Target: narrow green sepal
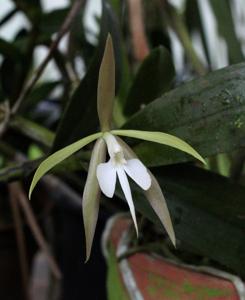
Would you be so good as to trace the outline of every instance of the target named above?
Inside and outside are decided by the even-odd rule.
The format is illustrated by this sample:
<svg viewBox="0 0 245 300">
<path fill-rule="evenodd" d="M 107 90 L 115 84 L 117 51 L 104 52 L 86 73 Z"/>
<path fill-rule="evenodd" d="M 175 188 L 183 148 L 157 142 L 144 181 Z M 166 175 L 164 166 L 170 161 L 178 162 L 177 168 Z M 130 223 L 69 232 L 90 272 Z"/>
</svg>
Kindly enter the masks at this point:
<svg viewBox="0 0 245 300">
<path fill-rule="evenodd" d="M 100 132 L 88 136 L 78 141 L 59 150 L 51 155 L 47 158 L 40 164 L 33 177 L 31 185 L 29 191 L 29 200 L 31 197 L 32 192 L 36 185 L 43 175 L 44 175 L 51 169 L 59 163 L 73 154 L 91 142 L 97 139 L 103 135 L 103 134 L 104 133 Z"/>
<path fill-rule="evenodd" d="M 86 242 L 86 263 L 89 259 L 90 255 L 95 231 L 98 217 L 100 196 L 101 194 L 100 189 L 96 175 L 97 166 L 101 163 L 105 162 L 106 156 L 106 145 L 105 140 L 101 138 L 96 141 L 93 149 L 89 166 L 88 174 L 83 194 L 83 200 L 82 204 L 83 210 L 83 218 L 85 234 Z"/>
<path fill-rule="evenodd" d="M 165 229 L 170 239 L 174 246 L 175 248 L 176 246 L 176 241 L 175 234 L 169 211 L 167 205 L 166 201 L 160 186 L 157 180 L 152 173 L 148 170 L 149 173 L 151 177 L 152 181 L 150 189 L 144 192 L 145 195 L 152 208 L 158 217 Z"/>
<path fill-rule="evenodd" d="M 110 34 L 109 33 L 106 42 L 105 49 L 100 68 L 99 73 L 98 83 L 97 98 L 97 108 L 101 129 L 102 131 L 106 131 L 110 130 L 112 118 L 114 102 L 115 94 L 115 62 L 113 46 L 113 42 Z"/>
<path fill-rule="evenodd" d="M 172 223 L 170 215 L 165 198 L 163 194 L 160 186 L 158 182 L 154 176 L 150 171 L 148 168 L 147 171 L 151 177 L 152 182 L 150 187 L 148 190 L 144 191 L 144 194 L 152 208 L 158 217 L 160 221 L 165 229 L 171 241 L 176 248 L 176 241 L 175 234 Z M 123 149 L 124 154 L 126 159 L 138 158 L 136 154 L 134 152 L 123 140 L 118 137 L 117 138 L 118 142 L 119 142 Z"/>
<path fill-rule="evenodd" d="M 175 136 L 161 132 L 139 131 L 141 130 L 112 130 L 111 133 L 115 135 L 124 136 L 135 138 L 147 141 L 154 142 L 170 146 L 177 149 L 187 153 L 194 157 L 200 161 L 204 164 L 206 164 L 205 160 L 202 157 L 196 150 L 187 143 L 179 138 Z"/>
</svg>

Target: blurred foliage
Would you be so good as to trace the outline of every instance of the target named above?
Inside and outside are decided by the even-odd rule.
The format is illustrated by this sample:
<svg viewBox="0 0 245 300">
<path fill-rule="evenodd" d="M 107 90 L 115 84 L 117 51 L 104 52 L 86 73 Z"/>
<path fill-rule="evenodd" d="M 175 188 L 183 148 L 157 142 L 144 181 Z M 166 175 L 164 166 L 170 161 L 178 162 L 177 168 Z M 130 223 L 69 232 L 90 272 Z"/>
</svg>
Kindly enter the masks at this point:
<svg viewBox="0 0 245 300">
<path fill-rule="evenodd" d="M 223 69 L 216 71 L 212 63 L 208 37 L 206 28 L 211 24 L 205 24 L 199 1 L 187 0 L 183 9 L 179 10 L 166 0 L 158 1 L 142 1 L 143 21 L 144 29 L 133 37 L 129 12 L 128 1 L 103 1 L 102 10 L 102 17 L 98 19 L 99 33 L 95 38 L 95 42 L 91 42 L 91 33 L 84 25 L 83 21 L 85 6 L 84 2 L 81 10 L 75 16 L 68 35 L 66 51 L 56 48 L 51 58 L 55 65 L 60 78 L 53 80 L 40 79 L 20 104 L 16 112 L 12 110 L 27 85 L 28 80 L 34 76 L 36 71 L 34 53 L 40 45 L 48 50 L 54 37 L 60 29 L 70 9 L 57 9 L 47 13 L 43 11 L 39 1 L 13 1 L 15 8 L 0 20 L 0 30 L 3 25 L 12 22 L 13 15 L 22 12 L 32 24 L 29 29 L 20 26 L 16 35 L 12 41 L 0 39 L 0 157 L 1 163 L 0 182 L 5 184 L 17 179 L 29 184 L 31 174 L 38 164 L 40 155 L 46 155 L 97 130 L 98 124 L 96 101 L 98 73 L 107 33 L 111 33 L 114 44 L 116 60 L 116 108 L 114 114 L 114 124 L 130 129 L 163 131 L 183 138 L 199 151 L 201 155 L 207 158 L 209 171 L 204 170 L 198 164 L 190 161 L 191 157 L 165 147 L 144 142 L 132 143 L 135 151 L 147 165 L 156 167 L 156 172 L 168 202 L 175 225 L 177 238 L 181 248 L 206 257 L 234 272 L 245 277 L 244 267 L 245 261 L 244 219 L 245 213 L 244 199 L 245 195 L 244 151 L 245 141 L 245 94 L 244 90 L 245 78 L 244 48 L 241 38 L 237 35 L 233 10 L 234 1 L 209 0 L 210 8 L 217 23 L 218 33 L 223 38 L 228 50 L 228 61 L 230 65 Z M 80 164 L 77 164 L 78 154 L 71 158 L 65 166 L 66 173 L 55 169 L 55 174 L 76 190 L 81 191 L 80 176 L 85 176 L 90 149 L 89 146 L 79 154 Z M 142 35 L 147 43 L 149 53 L 140 61 L 134 57 L 133 45 L 141 45 Z M 144 199 L 135 191 L 136 202 L 141 213 L 157 223 L 155 214 L 149 215 L 150 210 L 144 207 Z M 183 51 L 183 68 L 180 70 L 173 45 L 173 37 L 179 41 Z M 104 203 L 108 210 L 121 211 L 121 205 L 107 199 Z M 199 56 L 193 35 L 199 36 L 203 57 Z M 80 72 L 77 62 L 83 62 L 84 73 Z M 131 41 L 138 37 L 138 44 Z"/>
</svg>

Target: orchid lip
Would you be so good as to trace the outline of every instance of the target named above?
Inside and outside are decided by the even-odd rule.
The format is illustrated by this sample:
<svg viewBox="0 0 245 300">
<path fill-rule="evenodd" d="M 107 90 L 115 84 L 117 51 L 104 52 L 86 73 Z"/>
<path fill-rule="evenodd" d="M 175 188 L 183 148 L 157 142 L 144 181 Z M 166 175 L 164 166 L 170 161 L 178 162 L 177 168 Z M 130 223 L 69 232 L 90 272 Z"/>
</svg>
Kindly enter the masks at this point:
<svg viewBox="0 0 245 300">
<path fill-rule="evenodd" d="M 133 179 L 143 190 L 148 190 L 151 185 L 151 178 L 146 168 L 140 160 L 135 158 L 126 160 L 124 156 L 123 148 L 118 142 L 113 134 L 106 132 L 103 137 L 105 140 L 110 158 L 108 162 L 99 164 L 97 167 L 97 173 L 96 173 L 100 188 L 105 195 L 112 198 L 114 194 L 116 185 L 116 178 L 118 177 L 120 184 L 126 199 L 128 203 L 133 220 L 135 225 L 136 231 L 138 233 L 135 210 L 130 187 L 128 180 L 127 175 Z"/>
</svg>

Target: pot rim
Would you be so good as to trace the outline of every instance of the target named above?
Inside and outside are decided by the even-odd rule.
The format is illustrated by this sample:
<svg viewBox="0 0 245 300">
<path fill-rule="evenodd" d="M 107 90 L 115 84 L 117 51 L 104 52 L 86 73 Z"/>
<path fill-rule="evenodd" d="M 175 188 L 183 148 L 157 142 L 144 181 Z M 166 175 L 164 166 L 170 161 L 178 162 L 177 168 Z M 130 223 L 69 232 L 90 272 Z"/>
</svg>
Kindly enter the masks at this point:
<svg viewBox="0 0 245 300">
<path fill-rule="evenodd" d="M 177 262 L 172 259 L 166 258 L 155 253 L 143 253 L 143 255 L 153 257 L 157 259 L 168 263 L 181 268 L 208 275 L 229 281 L 233 284 L 240 300 L 245 300 L 245 285 L 240 277 L 236 275 L 230 273 L 213 267 L 202 265 L 194 265 L 185 263 Z M 131 219 L 129 217 L 128 213 L 120 213 L 111 217 L 107 222 L 103 233 L 101 243 L 103 256 L 107 259 L 109 255 L 107 245 L 110 239 L 111 234 L 114 226 L 120 219 L 126 219 L 128 224 L 126 229 L 122 233 L 116 246 L 116 256 L 119 257 L 128 251 L 129 247 L 129 228 L 132 223 Z M 121 259 L 118 263 L 121 274 L 125 285 L 128 291 L 131 298 L 137 300 L 142 300 L 144 299 L 138 287 L 131 268 L 128 261 L 128 257 Z"/>
</svg>

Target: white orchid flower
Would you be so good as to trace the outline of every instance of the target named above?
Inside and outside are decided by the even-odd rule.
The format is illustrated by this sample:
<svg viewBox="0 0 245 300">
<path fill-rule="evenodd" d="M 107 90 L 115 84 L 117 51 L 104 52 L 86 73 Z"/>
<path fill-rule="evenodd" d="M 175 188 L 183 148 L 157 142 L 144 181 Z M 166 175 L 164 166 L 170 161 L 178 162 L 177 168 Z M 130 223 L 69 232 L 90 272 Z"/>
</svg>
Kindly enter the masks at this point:
<svg viewBox="0 0 245 300">
<path fill-rule="evenodd" d="M 104 163 L 100 163 L 97 167 L 97 171 L 96 173 L 99 184 L 102 191 L 107 197 L 112 198 L 114 194 L 115 190 L 116 182 L 116 177 L 118 176 L 119 181 L 126 199 L 128 203 L 137 233 L 138 235 L 138 230 L 135 212 L 135 208 L 133 203 L 131 191 L 127 176 L 128 175 L 130 177 L 145 191 L 149 189 L 151 185 L 151 178 L 146 168 L 143 164 L 139 159 L 132 159 L 126 160 L 124 156 L 123 149 L 116 139 L 115 136 L 110 133 L 106 133 L 104 136 L 110 158 L 108 162 Z"/>
<path fill-rule="evenodd" d="M 171 240 L 175 246 L 175 235 L 166 202 L 160 187 L 156 179 L 131 150 L 121 139 L 119 143 L 119 136 L 124 136 L 161 144 L 173 147 L 189 154 L 201 161 L 205 163 L 202 157 L 188 144 L 177 137 L 161 132 L 156 132 L 136 130 L 127 130 L 123 129 L 111 130 L 113 106 L 115 95 L 115 66 L 113 45 L 112 40 L 110 35 L 108 35 L 99 73 L 97 100 L 97 108 L 101 131 L 83 138 L 57 151 L 44 159 L 35 172 L 29 191 L 29 199 L 38 181 L 51 169 L 64 160 L 90 143 L 96 141 L 91 156 L 86 184 L 85 184 L 83 196 L 83 217 L 86 240 L 86 261 L 89 259 L 99 211 L 100 190 L 109 198 L 113 197 L 115 190 L 117 176 L 130 209 L 137 234 L 138 232 L 134 205 L 130 188 L 127 176 L 131 177 L 145 192 L 146 198 L 168 233 Z M 109 161 L 105 163 L 106 149 L 106 145 L 110 157 Z"/>
</svg>

